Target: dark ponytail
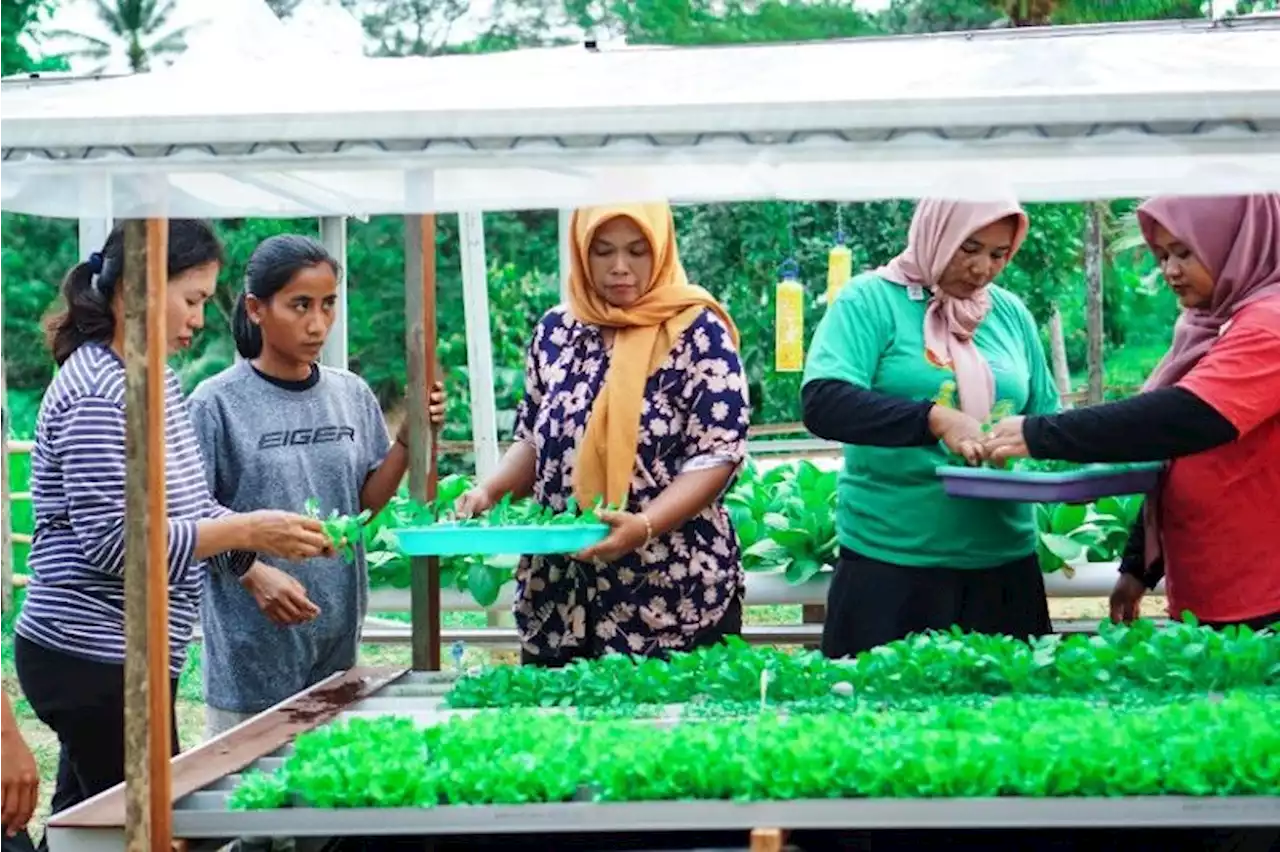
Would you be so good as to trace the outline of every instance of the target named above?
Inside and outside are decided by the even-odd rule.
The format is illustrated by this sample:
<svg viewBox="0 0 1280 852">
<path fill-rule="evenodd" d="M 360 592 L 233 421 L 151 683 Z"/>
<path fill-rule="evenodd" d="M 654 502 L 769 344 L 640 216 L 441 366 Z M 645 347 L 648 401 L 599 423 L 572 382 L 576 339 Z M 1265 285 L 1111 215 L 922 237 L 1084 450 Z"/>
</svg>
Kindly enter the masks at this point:
<svg viewBox="0 0 1280 852">
<path fill-rule="evenodd" d="M 237 350 L 241 357 L 248 359 L 257 358 L 262 352 L 263 340 L 261 329 L 249 319 L 247 308 L 247 296 L 251 295 L 265 303 L 290 283 L 297 272 L 322 264 L 329 265 L 337 278 L 343 273 L 340 266 L 319 241 L 302 235 L 285 234 L 270 237 L 259 244 L 249 259 L 246 268 L 244 286 L 235 303 L 232 321 L 232 328 Z"/>
<path fill-rule="evenodd" d="M 45 320 L 46 343 L 59 367 L 82 345 L 89 342 L 108 343 L 114 338 L 116 321 L 114 299 L 124 272 L 124 226 L 121 222 L 113 228 L 102 250 L 91 254 L 88 260 L 78 264 L 68 272 L 62 283 L 63 308 L 49 315 Z M 169 221 L 167 270 L 170 278 L 211 263 L 222 266 L 224 258 L 222 247 L 210 224 L 202 220 L 176 219 Z"/>
<path fill-rule="evenodd" d="M 237 351 L 242 358 L 249 359 L 255 358 L 261 354 L 263 346 L 261 329 L 249 319 L 247 311 L 246 292 L 242 291 L 237 297 L 233 310 L 232 323 L 233 335 Z"/>
</svg>

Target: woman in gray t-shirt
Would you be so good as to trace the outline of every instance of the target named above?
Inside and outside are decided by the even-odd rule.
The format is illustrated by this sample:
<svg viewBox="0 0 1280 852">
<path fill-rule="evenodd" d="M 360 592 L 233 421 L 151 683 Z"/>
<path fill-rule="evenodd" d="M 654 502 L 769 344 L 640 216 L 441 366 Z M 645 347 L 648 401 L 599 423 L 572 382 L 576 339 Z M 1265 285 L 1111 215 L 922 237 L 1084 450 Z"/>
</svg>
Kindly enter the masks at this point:
<svg viewBox="0 0 1280 852">
<path fill-rule="evenodd" d="M 381 511 L 398 489 L 409 464 L 405 430 L 391 442 L 377 398 L 359 375 L 316 363 L 335 318 L 339 265 L 317 241 L 298 235 L 281 235 L 264 240 L 252 254 L 234 314 L 234 338 L 243 360 L 198 386 L 189 401 L 215 500 L 236 511 L 265 508 L 298 509 L 314 497 L 325 515 L 334 510 L 346 515 Z M 207 736 L 214 736 L 339 671 L 354 667 L 369 593 L 365 552 L 357 547 L 354 565 L 340 556 L 272 563 L 297 582 L 254 583 L 213 568 L 205 574 L 202 611 Z M 443 392 L 438 384 L 432 395 L 430 418 L 437 423 L 443 419 Z"/>
</svg>

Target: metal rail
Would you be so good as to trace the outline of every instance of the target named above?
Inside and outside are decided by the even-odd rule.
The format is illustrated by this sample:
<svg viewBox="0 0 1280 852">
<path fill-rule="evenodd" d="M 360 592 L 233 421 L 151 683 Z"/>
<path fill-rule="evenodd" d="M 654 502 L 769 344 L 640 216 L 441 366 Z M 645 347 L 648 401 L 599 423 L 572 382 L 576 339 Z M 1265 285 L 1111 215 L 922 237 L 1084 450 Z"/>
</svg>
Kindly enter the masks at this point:
<svg viewBox="0 0 1280 852">
<path fill-rule="evenodd" d="M 793 624 L 789 625 L 744 625 L 741 636 L 750 644 L 805 645 L 816 644 L 821 640 L 823 624 Z M 442 643 L 458 642 L 479 647 L 502 648 L 516 648 L 519 643 L 515 627 L 487 627 L 483 628 L 446 628 L 441 631 Z M 362 635 L 362 643 L 387 645 L 406 644 L 411 635 L 408 625 L 402 627 L 384 623 L 366 625 Z M 1079 633 L 1096 633 L 1101 622 L 1096 619 L 1061 619 L 1053 622 L 1055 632 L 1064 634 Z M 1151 619 L 1159 625 L 1167 623 L 1168 619 Z M 198 642 L 203 638 L 198 630 L 192 640 Z"/>
</svg>

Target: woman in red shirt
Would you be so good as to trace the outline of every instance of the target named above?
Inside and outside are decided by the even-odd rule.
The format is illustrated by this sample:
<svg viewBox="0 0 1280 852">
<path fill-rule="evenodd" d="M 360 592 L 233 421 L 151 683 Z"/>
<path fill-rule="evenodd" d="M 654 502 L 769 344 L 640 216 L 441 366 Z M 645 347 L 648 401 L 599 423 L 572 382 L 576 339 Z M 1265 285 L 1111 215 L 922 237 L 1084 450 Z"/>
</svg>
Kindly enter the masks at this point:
<svg viewBox="0 0 1280 852">
<path fill-rule="evenodd" d="M 995 426 L 984 445 L 987 456 L 996 461 L 1018 456 L 1086 462 L 1133 462 L 1171 459 L 1158 489 L 1147 497 L 1141 520 L 1132 533 L 1110 601 L 1114 621 L 1135 619 L 1142 595 L 1164 576 L 1171 617 L 1181 618 L 1187 611 L 1214 627 L 1240 623 L 1258 629 L 1280 623 L 1280 549 L 1275 545 L 1280 512 L 1280 193 L 1247 196 L 1150 199 L 1137 210 L 1142 232 L 1183 309 L 1175 328 L 1173 345 L 1140 394 L 1128 400 L 1041 417 L 1008 418 Z"/>
</svg>

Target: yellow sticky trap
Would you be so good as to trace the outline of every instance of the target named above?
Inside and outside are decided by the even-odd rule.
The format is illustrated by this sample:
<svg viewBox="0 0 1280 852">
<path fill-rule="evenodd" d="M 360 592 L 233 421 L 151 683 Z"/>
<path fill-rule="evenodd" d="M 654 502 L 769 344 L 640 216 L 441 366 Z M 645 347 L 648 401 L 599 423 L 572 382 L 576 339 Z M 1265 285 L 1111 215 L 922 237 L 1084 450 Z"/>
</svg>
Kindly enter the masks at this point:
<svg viewBox="0 0 1280 852">
<path fill-rule="evenodd" d="M 776 285 L 775 306 L 775 369 L 779 372 L 797 372 L 803 369 L 804 302 L 805 296 L 803 285 L 799 282 L 794 267 L 787 267 Z"/>
<path fill-rule="evenodd" d="M 828 305 L 833 304 L 841 288 L 851 280 L 852 274 L 852 252 L 841 242 L 830 249 L 828 260 L 826 301 Z"/>
</svg>

